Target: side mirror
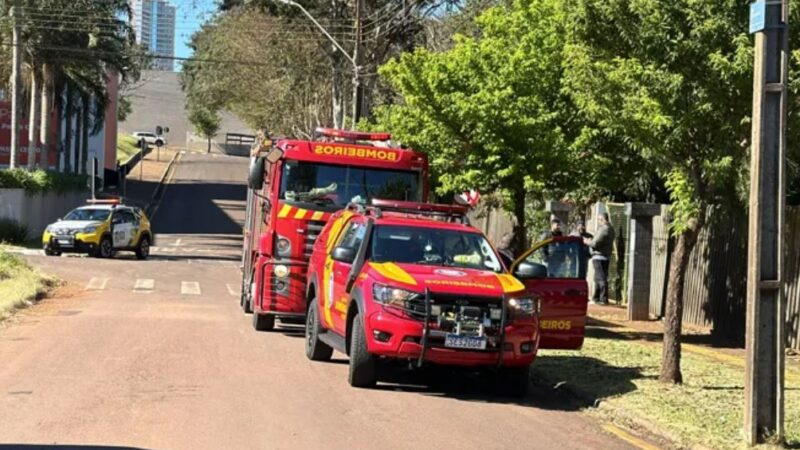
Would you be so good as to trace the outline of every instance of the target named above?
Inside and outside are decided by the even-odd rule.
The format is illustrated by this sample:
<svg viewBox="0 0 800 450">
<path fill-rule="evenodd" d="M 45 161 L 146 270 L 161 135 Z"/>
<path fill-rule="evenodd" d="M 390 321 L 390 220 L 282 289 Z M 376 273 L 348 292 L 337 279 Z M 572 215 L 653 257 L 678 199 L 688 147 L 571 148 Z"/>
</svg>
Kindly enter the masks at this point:
<svg viewBox="0 0 800 450">
<path fill-rule="evenodd" d="M 547 267 L 541 264 L 535 263 L 521 262 L 516 268 L 513 275 L 522 280 L 528 279 L 547 278 L 548 274 Z"/>
<path fill-rule="evenodd" d="M 345 263 L 350 264 L 355 260 L 356 256 L 356 249 L 350 247 L 340 246 L 335 247 L 331 256 L 333 260 Z"/>
<path fill-rule="evenodd" d="M 265 175 L 265 157 L 257 157 L 251 159 L 248 177 L 248 184 L 249 188 L 255 190 L 259 190 L 263 186 Z"/>
</svg>

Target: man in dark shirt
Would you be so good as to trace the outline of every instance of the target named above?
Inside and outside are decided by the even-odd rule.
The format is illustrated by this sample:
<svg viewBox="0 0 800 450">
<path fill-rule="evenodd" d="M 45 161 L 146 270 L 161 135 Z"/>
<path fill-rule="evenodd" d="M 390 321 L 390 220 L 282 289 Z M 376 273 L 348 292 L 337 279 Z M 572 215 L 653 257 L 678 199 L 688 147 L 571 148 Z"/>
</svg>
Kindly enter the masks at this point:
<svg viewBox="0 0 800 450">
<path fill-rule="evenodd" d="M 598 228 L 596 234 L 591 238 L 584 238 L 584 243 L 592 248 L 591 253 L 592 266 L 594 270 L 594 289 L 592 299 L 593 302 L 599 304 L 608 304 L 608 269 L 615 238 L 615 232 L 609 221 L 609 217 L 607 213 L 601 213 L 598 218 Z"/>
</svg>

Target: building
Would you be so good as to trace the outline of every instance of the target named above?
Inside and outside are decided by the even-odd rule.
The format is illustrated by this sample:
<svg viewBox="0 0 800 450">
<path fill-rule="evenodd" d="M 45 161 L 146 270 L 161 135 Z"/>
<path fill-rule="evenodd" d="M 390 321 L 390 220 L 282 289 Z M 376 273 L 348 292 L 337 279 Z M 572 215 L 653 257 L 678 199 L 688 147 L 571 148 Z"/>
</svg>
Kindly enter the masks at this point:
<svg viewBox="0 0 800 450">
<path fill-rule="evenodd" d="M 176 8 L 170 4 L 168 0 L 129 0 L 133 15 L 133 26 L 135 31 L 137 43 L 146 46 L 152 54 L 163 55 L 172 57 L 175 53 L 175 38 Z M 153 68 L 159 70 L 174 71 L 174 63 L 173 59 L 154 59 Z"/>
</svg>

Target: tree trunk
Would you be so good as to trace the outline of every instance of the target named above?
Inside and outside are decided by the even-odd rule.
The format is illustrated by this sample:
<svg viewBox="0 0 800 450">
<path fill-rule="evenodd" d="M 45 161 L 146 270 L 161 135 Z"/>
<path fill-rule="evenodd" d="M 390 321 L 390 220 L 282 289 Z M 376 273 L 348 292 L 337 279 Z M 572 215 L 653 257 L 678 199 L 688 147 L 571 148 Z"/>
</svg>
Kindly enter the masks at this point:
<svg viewBox="0 0 800 450">
<path fill-rule="evenodd" d="M 679 384 L 683 381 L 680 367 L 681 353 L 681 338 L 684 301 L 684 281 L 691 253 L 697 241 L 697 237 L 700 229 L 700 224 L 698 220 L 683 233 L 679 235 L 670 259 L 670 266 L 664 322 L 664 338 L 662 356 L 662 365 L 659 380 L 665 383 Z"/>
<path fill-rule="evenodd" d="M 54 87 L 49 65 L 44 63 L 42 67 L 41 101 L 40 138 L 41 148 L 40 165 L 43 170 L 49 170 L 49 152 L 52 141 L 50 134 L 51 132 L 51 120 L 53 91 Z"/>
<path fill-rule="evenodd" d="M 39 133 L 37 132 L 39 115 L 39 107 L 40 99 L 39 92 L 41 88 L 41 83 L 35 67 L 31 71 L 30 94 L 30 101 L 29 116 L 28 131 L 27 168 L 32 171 L 36 165 L 36 151 L 38 144 Z"/>
<path fill-rule="evenodd" d="M 89 128 L 90 106 L 91 97 L 88 94 L 84 93 L 81 98 L 82 106 L 81 131 L 81 164 L 80 169 L 81 173 L 87 173 L 87 166 L 89 151 Z"/>
<path fill-rule="evenodd" d="M 68 83 L 65 87 L 65 99 L 64 117 L 65 133 L 63 149 L 64 155 L 64 171 L 71 174 L 73 171 L 72 144 L 73 130 L 73 118 L 75 114 L 75 111 L 73 99 L 73 94 L 71 86 Z"/>
<path fill-rule="evenodd" d="M 209 153 L 210 155 L 211 149 L 211 137 L 209 136 L 207 136 L 207 153 Z"/>
<path fill-rule="evenodd" d="M 512 200 L 514 203 L 513 212 L 515 220 L 513 235 L 512 245 L 515 255 L 519 255 L 528 249 L 528 243 L 526 225 L 526 216 L 525 207 L 526 193 L 521 179 L 519 182 L 515 183 L 515 187 L 512 193 Z"/>
</svg>

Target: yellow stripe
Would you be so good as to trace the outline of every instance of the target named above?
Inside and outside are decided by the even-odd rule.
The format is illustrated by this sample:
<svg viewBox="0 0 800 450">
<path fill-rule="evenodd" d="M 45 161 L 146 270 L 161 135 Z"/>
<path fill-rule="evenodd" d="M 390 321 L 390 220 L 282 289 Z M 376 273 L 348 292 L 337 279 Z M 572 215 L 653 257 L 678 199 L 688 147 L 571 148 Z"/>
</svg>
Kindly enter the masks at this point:
<svg viewBox="0 0 800 450">
<path fill-rule="evenodd" d="M 507 274 L 496 274 L 504 293 L 511 293 L 520 291 L 525 289 L 525 286 L 518 280 L 511 275 Z"/>
<path fill-rule="evenodd" d="M 328 236 L 328 239 L 326 245 L 326 249 L 329 254 L 331 252 L 341 230 L 348 219 L 352 216 L 352 212 L 346 210 L 335 222 L 332 226 Z"/>
<path fill-rule="evenodd" d="M 611 424 L 605 424 L 603 427 L 606 431 L 614 435 L 620 439 L 634 446 L 643 450 L 660 450 L 660 448 L 641 439 Z"/>
<path fill-rule="evenodd" d="M 417 286 L 416 280 L 400 267 L 395 264 L 390 262 L 386 263 L 372 263 L 371 261 L 370 266 L 384 277 L 390 280 Z"/>
<path fill-rule="evenodd" d="M 324 213 L 325 212 L 319 211 L 317 211 L 312 215 L 311 220 L 320 220 L 322 217 Z"/>
<path fill-rule="evenodd" d="M 297 211 L 294 216 L 294 219 L 303 219 L 308 211 L 308 210 L 298 208 Z"/>
<path fill-rule="evenodd" d="M 346 313 L 347 311 L 347 306 L 346 299 L 343 303 L 338 301 L 335 303 L 334 307 L 338 312 L 342 313 Z"/>
<path fill-rule="evenodd" d="M 326 322 L 329 328 L 333 328 L 334 325 L 332 320 L 331 311 L 328 305 L 328 301 L 327 297 L 332 275 L 333 261 L 329 254 L 326 259 L 323 272 L 323 285 L 321 291 L 323 315 Z"/>
<path fill-rule="evenodd" d="M 290 213 L 292 209 L 293 208 L 289 205 L 283 205 L 280 211 L 279 210 L 278 218 L 286 218 Z"/>
</svg>

